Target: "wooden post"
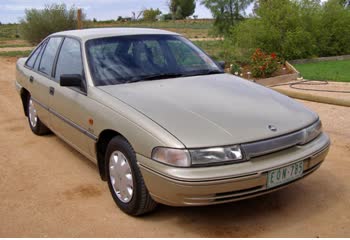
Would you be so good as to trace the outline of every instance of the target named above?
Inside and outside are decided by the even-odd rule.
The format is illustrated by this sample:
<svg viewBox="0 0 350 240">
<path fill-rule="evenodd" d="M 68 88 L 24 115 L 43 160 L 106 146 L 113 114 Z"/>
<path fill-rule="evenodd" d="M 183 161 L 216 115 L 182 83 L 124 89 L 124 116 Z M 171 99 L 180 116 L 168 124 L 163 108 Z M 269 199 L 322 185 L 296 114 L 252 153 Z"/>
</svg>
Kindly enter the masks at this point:
<svg viewBox="0 0 350 240">
<path fill-rule="evenodd" d="M 83 28 L 82 15 L 82 10 L 80 7 L 77 11 L 77 27 L 78 29 L 82 29 Z"/>
</svg>

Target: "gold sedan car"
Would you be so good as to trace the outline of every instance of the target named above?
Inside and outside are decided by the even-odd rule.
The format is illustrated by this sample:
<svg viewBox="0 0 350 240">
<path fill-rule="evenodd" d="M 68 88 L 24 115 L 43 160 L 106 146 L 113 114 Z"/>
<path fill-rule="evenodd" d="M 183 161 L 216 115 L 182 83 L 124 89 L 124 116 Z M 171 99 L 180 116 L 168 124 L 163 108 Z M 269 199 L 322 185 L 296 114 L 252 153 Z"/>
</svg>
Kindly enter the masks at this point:
<svg viewBox="0 0 350 240">
<path fill-rule="evenodd" d="M 330 145 L 330 139 L 323 131 L 318 115 L 291 99 L 267 88 L 225 73 L 220 63 L 213 61 L 207 54 L 183 37 L 175 33 L 155 29 L 113 28 L 70 31 L 53 34 L 41 42 L 28 58 L 18 59 L 16 87 L 20 95 L 31 130 L 38 136 L 52 132 L 97 164 L 102 179 L 108 182 L 111 194 L 116 203 L 125 213 L 136 216 L 152 211 L 158 203 L 174 206 L 197 206 L 224 203 L 252 197 L 280 189 L 308 175 L 318 169 L 326 156 Z"/>
</svg>

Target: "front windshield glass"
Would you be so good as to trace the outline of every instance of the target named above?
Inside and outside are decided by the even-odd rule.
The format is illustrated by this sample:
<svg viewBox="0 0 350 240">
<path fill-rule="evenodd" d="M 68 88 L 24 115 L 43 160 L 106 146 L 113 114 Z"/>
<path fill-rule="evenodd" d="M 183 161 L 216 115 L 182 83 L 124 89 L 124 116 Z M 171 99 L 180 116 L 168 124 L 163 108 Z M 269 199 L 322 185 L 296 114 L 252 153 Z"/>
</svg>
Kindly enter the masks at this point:
<svg viewBox="0 0 350 240">
<path fill-rule="evenodd" d="M 172 35 L 138 35 L 136 36 L 123 36 L 89 40 L 86 44 L 87 57 L 94 82 L 96 86 L 114 85 L 142 81 L 146 81 L 179 77 L 221 73 L 224 71 L 208 56 L 188 40 L 180 36 Z"/>
</svg>

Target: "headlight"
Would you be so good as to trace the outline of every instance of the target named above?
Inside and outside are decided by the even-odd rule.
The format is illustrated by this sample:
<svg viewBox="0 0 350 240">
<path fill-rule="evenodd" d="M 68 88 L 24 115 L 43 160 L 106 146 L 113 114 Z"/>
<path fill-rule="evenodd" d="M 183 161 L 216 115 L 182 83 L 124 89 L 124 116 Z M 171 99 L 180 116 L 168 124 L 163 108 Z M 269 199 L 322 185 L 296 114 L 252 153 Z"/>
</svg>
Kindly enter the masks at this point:
<svg viewBox="0 0 350 240">
<path fill-rule="evenodd" d="M 192 164 L 195 165 L 212 164 L 229 162 L 240 161 L 244 158 L 243 157 L 240 147 L 237 145 L 233 146 L 225 147 L 217 147 L 213 148 L 201 149 L 190 150 L 189 149 L 192 160 Z"/>
<path fill-rule="evenodd" d="M 155 148 L 152 153 L 152 159 L 169 165 L 181 167 L 186 167 L 202 165 L 217 164 L 231 162 L 239 162 L 243 160 L 243 156 L 240 148 L 237 144 L 233 146 L 225 147 L 219 147 L 200 149 L 185 150 L 179 149 L 174 149 L 159 147 Z"/>
<path fill-rule="evenodd" d="M 320 135 L 322 132 L 322 125 L 321 121 L 317 121 L 316 123 L 307 128 L 303 130 L 304 134 L 303 141 L 299 144 L 303 145 L 306 144 L 310 142 Z"/>
</svg>

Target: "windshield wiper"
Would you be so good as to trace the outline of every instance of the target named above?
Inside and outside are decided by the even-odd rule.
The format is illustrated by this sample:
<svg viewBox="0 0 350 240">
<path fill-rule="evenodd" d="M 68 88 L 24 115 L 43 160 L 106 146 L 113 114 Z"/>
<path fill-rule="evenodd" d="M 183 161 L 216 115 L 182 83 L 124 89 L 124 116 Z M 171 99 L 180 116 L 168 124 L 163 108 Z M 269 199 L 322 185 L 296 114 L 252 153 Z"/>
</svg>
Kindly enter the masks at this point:
<svg viewBox="0 0 350 240">
<path fill-rule="evenodd" d="M 195 76 L 206 75 L 221 74 L 225 73 L 224 71 L 216 70 L 204 70 L 200 71 L 196 71 L 185 75 L 188 76 Z"/>
<path fill-rule="evenodd" d="M 175 78 L 184 76 L 183 74 L 177 73 L 164 73 L 162 74 L 157 74 L 145 76 L 139 77 L 138 79 L 134 79 L 129 81 L 126 82 L 128 83 L 132 83 L 145 81 L 158 80 L 171 78 Z"/>
<path fill-rule="evenodd" d="M 195 74 L 198 75 L 207 75 L 218 74 L 222 74 L 226 72 L 219 70 L 204 70 L 206 71 L 201 71 Z"/>
</svg>

